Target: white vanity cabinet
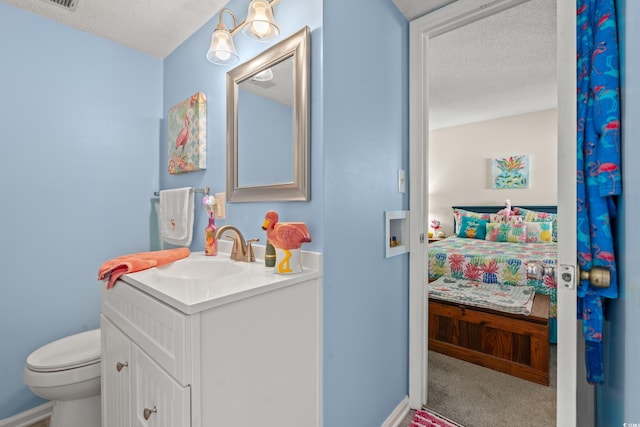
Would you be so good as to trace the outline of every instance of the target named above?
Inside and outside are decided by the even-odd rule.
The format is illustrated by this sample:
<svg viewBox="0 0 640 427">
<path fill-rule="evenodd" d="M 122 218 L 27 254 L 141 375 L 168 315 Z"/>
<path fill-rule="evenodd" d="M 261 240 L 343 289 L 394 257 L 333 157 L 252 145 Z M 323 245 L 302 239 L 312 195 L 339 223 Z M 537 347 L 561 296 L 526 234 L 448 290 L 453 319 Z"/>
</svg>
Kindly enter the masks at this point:
<svg viewBox="0 0 640 427">
<path fill-rule="evenodd" d="M 117 282 L 113 288 L 103 290 L 101 322 L 103 358 L 102 363 L 102 424 L 106 427 L 199 427 L 310 426 L 321 427 L 321 275 L 316 272 L 301 273 L 298 277 L 285 278 L 265 275 L 263 265 L 259 267 L 266 284 L 241 288 L 242 292 L 210 296 L 194 305 L 152 288 L 147 276 L 132 274 Z"/>
<path fill-rule="evenodd" d="M 190 425 L 190 388 L 182 370 L 175 363 L 175 342 L 184 348 L 190 339 L 188 332 L 189 317 L 174 310 L 123 282 L 119 282 L 116 287 L 103 294 L 101 322 L 103 357 L 101 368 L 103 385 L 102 404 L 103 426 L 123 427 L 138 426 L 170 427 Z M 182 378 L 180 382 L 173 377 L 176 373 Z"/>
</svg>

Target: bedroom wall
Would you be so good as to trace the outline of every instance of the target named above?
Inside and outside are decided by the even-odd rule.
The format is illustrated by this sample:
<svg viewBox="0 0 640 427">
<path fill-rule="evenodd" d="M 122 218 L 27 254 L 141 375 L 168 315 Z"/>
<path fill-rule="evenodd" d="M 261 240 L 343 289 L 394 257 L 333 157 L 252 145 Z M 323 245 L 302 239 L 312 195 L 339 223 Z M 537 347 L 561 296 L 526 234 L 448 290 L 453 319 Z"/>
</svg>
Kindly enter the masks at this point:
<svg viewBox="0 0 640 427">
<path fill-rule="evenodd" d="M 557 145 L 557 125 L 556 108 L 541 111 L 430 131 L 429 154 L 429 220 L 436 218 L 441 221 L 446 235 L 453 233 L 452 205 L 503 205 L 506 198 L 510 199 L 513 206 L 522 205 L 555 205 L 557 201 L 557 159 L 555 154 Z M 490 158 L 521 154 L 528 154 L 530 158 L 530 183 L 527 189 L 500 190 L 490 189 Z"/>
</svg>

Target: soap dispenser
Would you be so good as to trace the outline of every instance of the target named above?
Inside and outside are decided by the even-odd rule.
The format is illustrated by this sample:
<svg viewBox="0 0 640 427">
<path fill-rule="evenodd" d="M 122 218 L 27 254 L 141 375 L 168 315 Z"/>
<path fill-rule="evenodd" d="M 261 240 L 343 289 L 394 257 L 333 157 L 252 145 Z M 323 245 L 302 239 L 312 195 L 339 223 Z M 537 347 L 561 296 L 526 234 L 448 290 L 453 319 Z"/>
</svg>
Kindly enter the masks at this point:
<svg viewBox="0 0 640 427">
<path fill-rule="evenodd" d="M 203 199 L 203 203 L 205 206 L 209 219 L 207 227 L 205 229 L 205 256 L 216 256 L 218 251 L 217 240 L 215 237 L 216 231 L 215 221 L 214 217 L 215 203 L 215 198 L 212 196 L 205 196 Z"/>
</svg>

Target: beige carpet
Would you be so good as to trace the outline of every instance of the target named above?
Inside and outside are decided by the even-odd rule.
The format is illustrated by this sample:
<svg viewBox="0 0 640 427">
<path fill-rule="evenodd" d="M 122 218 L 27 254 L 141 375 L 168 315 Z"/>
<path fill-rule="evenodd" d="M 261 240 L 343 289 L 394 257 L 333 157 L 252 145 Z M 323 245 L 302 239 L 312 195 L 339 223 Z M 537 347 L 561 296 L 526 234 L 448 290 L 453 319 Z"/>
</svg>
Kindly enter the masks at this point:
<svg viewBox="0 0 640 427">
<path fill-rule="evenodd" d="M 466 427 L 510 427 L 555 426 L 557 377 L 556 370 L 556 346 L 552 345 L 550 351 L 550 387 L 540 385 L 430 351 L 429 356 L 428 407 Z"/>
</svg>

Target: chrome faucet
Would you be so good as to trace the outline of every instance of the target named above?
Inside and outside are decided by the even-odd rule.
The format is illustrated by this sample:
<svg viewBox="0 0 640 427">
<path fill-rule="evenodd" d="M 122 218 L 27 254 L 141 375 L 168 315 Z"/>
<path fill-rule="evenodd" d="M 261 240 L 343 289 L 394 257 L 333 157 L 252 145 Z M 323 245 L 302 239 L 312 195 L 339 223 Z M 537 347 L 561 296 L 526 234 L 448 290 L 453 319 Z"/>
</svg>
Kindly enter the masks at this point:
<svg viewBox="0 0 640 427">
<path fill-rule="evenodd" d="M 255 258 L 252 243 L 260 240 L 258 239 L 251 239 L 246 242 L 241 232 L 235 227 L 231 225 L 223 225 L 222 227 L 218 228 L 214 236 L 215 239 L 219 239 L 228 231 L 233 233 L 232 237 L 234 241 L 230 257 L 232 260 L 248 262 L 254 262 Z"/>
</svg>

